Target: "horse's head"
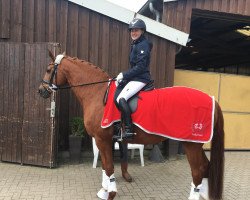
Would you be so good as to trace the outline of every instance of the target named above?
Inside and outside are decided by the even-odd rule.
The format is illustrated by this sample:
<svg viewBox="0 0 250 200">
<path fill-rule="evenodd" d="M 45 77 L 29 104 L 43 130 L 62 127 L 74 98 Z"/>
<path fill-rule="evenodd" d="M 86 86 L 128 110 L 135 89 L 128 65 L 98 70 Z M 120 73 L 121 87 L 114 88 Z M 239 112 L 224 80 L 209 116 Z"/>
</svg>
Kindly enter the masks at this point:
<svg viewBox="0 0 250 200">
<path fill-rule="evenodd" d="M 41 97 L 45 98 L 49 98 L 53 90 L 56 90 L 58 85 L 62 85 L 66 83 L 66 79 L 63 75 L 61 71 L 60 69 L 59 71 L 59 67 L 61 63 L 61 62 L 65 55 L 63 54 L 61 54 L 55 57 L 51 52 L 52 51 L 49 51 L 49 55 L 52 60 L 52 61 L 47 67 L 46 72 L 39 87 L 38 93 L 39 93 Z"/>
</svg>

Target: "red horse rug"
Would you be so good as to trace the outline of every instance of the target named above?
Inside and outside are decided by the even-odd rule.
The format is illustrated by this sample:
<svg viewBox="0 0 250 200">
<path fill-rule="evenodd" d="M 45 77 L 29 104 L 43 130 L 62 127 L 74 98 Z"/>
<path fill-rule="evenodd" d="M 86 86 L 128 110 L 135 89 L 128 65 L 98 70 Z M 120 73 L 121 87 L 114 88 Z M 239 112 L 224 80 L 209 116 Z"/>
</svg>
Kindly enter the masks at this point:
<svg viewBox="0 0 250 200">
<path fill-rule="evenodd" d="M 186 87 L 168 87 L 166 88 L 156 89 L 146 92 L 142 91 L 139 93 L 138 106 L 136 111 L 132 115 L 133 124 L 150 134 L 158 135 L 176 140 L 183 141 L 206 143 L 212 139 L 213 133 L 214 111 L 215 102 L 214 98 L 198 90 Z M 102 128 L 106 128 L 110 126 L 115 122 L 121 120 L 120 112 L 116 107 L 114 103 L 114 95 L 116 87 L 114 82 L 112 81 L 110 87 L 106 107 L 105 105 L 101 126 Z"/>
</svg>

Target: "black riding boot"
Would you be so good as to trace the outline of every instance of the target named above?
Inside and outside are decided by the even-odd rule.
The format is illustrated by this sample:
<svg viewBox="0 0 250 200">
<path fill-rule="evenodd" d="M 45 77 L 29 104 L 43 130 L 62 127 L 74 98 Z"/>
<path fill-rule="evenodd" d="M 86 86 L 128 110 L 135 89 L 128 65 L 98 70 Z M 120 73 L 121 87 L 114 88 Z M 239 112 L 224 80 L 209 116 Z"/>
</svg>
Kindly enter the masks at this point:
<svg viewBox="0 0 250 200">
<path fill-rule="evenodd" d="M 122 138 L 125 139 L 132 139 L 134 135 L 132 128 L 132 125 L 131 112 L 126 100 L 123 98 L 122 97 L 119 101 L 119 107 L 121 112 L 122 120 L 124 124 L 124 130 L 122 134 Z M 115 139 L 119 139 L 119 135 L 118 137 Z"/>
</svg>

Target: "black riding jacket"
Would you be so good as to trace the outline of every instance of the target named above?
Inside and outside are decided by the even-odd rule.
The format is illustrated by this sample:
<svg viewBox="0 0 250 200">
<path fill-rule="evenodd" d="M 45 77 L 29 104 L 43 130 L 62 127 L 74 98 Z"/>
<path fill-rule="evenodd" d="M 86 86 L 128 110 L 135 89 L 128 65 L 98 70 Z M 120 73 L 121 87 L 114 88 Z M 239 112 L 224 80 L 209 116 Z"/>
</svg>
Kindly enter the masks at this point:
<svg viewBox="0 0 250 200">
<path fill-rule="evenodd" d="M 152 47 L 152 43 L 151 43 L 142 35 L 141 37 L 131 43 L 131 50 L 129 58 L 130 64 L 130 69 L 125 72 L 123 72 L 123 76 L 124 80 L 129 81 L 141 81 L 139 82 L 147 83 L 151 81 L 151 77 L 149 69 L 150 59 L 150 54 Z"/>
</svg>

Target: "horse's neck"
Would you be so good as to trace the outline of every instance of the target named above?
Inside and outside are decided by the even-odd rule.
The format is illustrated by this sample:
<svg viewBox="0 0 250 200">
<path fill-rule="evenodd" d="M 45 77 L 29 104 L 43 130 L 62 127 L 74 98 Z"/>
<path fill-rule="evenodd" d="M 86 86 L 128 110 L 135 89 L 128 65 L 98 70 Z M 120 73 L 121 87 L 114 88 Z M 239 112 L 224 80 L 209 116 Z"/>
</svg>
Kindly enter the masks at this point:
<svg viewBox="0 0 250 200">
<path fill-rule="evenodd" d="M 94 66 L 87 62 L 75 61 L 74 62 L 70 60 L 65 59 L 64 72 L 68 82 L 71 86 L 96 82 L 108 80 L 108 75 L 101 70 L 101 69 Z M 107 83 L 102 83 L 98 84 L 89 85 L 85 86 L 75 87 L 72 88 L 73 92 L 74 93 L 81 104 L 83 108 L 84 112 L 84 113 L 89 111 L 87 110 L 102 110 L 103 105 L 102 100 L 105 93 L 107 87 Z"/>
</svg>

